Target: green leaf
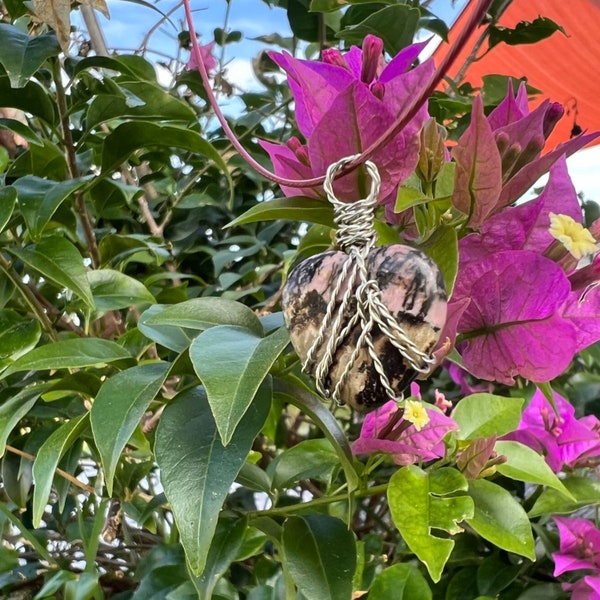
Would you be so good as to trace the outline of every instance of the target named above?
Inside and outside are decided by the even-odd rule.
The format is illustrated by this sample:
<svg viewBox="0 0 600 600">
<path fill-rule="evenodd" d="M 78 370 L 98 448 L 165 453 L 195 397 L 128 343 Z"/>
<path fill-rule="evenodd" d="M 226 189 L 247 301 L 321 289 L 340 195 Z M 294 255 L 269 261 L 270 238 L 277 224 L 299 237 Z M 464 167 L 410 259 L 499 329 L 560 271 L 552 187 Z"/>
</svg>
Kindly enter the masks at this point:
<svg viewBox="0 0 600 600">
<path fill-rule="evenodd" d="M 114 55 L 109 57 L 99 56 L 92 56 L 81 59 L 75 59 L 71 58 L 67 60 L 65 65 L 67 69 L 72 68 L 72 76 L 74 77 L 85 70 L 101 68 L 119 72 L 125 75 L 131 76 L 137 80 L 149 82 L 156 82 L 156 72 L 154 66 L 148 61 L 141 56 L 133 55 Z"/>
<path fill-rule="evenodd" d="M 52 236 L 43 239 L 37 244 L 23 248 L 11 248 L 10 251 L 27 264 L 36 270 L 48 279 L 71 290 L 86 302 L 89 308 L 94 309 L 94 300 L 81 254 L 73 244 L 65 238 L 60 236 Z"/>
<path fill-rule="evenodd" d="M 271 404 L 265 399 L 253 403 L 244 416 L 230 444 L 226 447 L 222 444 L 203 388 L 199 387 L 179 394 L 165 409 L 156 432 L 155 453 L 166 495 L 170 503 L 191 570 L 197 576 L 203 571 L 221 508 L 229 489 L 246 458 L 255 438 L 265 421 Z"/>
<path fill-rule="evenodd" d="M 209 401 L 223 444 L 227 445 L 261 384 L 274 362 L 289 342 L 288 330 L 282 327 L 263 339 L 253 332 L 240 326 L 220 325 L 205 330 L 190 345 L 190 358 L 197 374 L 205 386 Z"/>
<path fill-rule="evenodd" d="M 517 577 L 523 569 L 523 565 L 519 564 L 512 564 L 505 558 L 496 553 L 491 556 L 489 556 L 482 561 L 477 570 L 477 577 L 478 589 L 481 593 L 493 598 L 498 598 L 501 591 L 509 586 Z"/>
<path fill-rule="evenodd" d="M 258 203 L 243 214 L 229 223 L 226 227 L 231 227 L 254 222 L 260 222 L 270 220 L 287 220 L 316 223 L 330 227 L 334 227 L 332 205 L 326 201 L 299 196 L 277 198 L 267 201 Z"/>
<path fill-rule="evenodd" d="M 29 81 L 23 88 L 15 88 L 11 87 L 9 77 L 5 75 L 0 75 L 0 106 L 11 106 L 32 114 L 33 115 L 39 117 L 48 124 L 54 124 L 57 120 L 57 109 L 52 99 L 43 87 L 38 83 L 34 81 Z"/>
<path fill-rule="evenodd" d="M 561 32 L 566 36 L 566 32 L 563 27 L 546 17 L 539 16 L 531 22 L 525 21 L 518 22 L 513 29 L 499 26 L 490 26 L 489 31 L 489 49 L 500 43 L 505 43 L 509 45 L 532 44 L 547 38 L 557 31 Z"/>
<path fill-rule="evenodd" d="M 47 390 L 50 386 L 49 384 L 42 384 L 25 388 L 0 404 L 0 457 L 4 454 L 6 443 L 9 435 L 17 424 L 29 411 L 43 392 Z"/>
<path fill-rule="evenodd" d="M 524 509 L 511 494 L 511 493 L 498 485 L 484 479 L 470 480 L 468 494 L 474 500 L 475 512 L 473 516 L 466 519 L 467 523 L 482 537 L 503 550 L 521 555 L 533 561 L 535 557 L 534 541 L 530 523 Z"/>
<path fill-rule="evenodd" d="M 434 582 L 439 581 L 444 567 L 455 544 L 454 540 L 433 535 L 431 529 L 439 529 L 454 535 L 463 531 L 458 523 L 473 516 L 474 509 L 472 500 L 465 496 L 456 496 L 455 492 L 466 491 L 468 487 L 467 481 L 457 470 L 446 467 L 427 473 L 413 464 L 399 469 L 391 478 L 388 487 L 388 501 L 393 521 L 411 550 L 425 565 Z"/>
<path fill-rule="evenodd" d="M 150 316 L 144 320 L 146 324 L 152 326 L 160 325 L 185 327 L 194 330 L 205 330 L 217 325 L 237 325 L 248 329 L 257 335 L 263 337 L 263 327 L 255 313 L 248 307 L 238 302 L 226 298 L 216 297 L 205 297 L 190 300 L 173 305 L 162 307 L 161 311 Z"/>
<path fill-rule="evenodd" d="M 520 398 L 503 397 L 485 393 L 476 393 L 461 399 L 452 413 L 452 418 L 459 424 L 459 439 L 470 440 L 479 437 L 502 436 L 516 429 L 520 421 L 524 400 Z"/>
<path fill-rule="evenodd" d="M 297 407 L 313 421 L 329 441 L 336 451 L 345 475 L 349 491 L 357 490 L 359 483 L 359 478 L 354 467 L 354 459 L 346 433 L 342 430 L 339 423 L 324 403 L 299 379 L 291 375 L 287 375 L 285 381 L 276 377 L 274 381 L 275 397 L 292 404 Z"/>
<path fill-rule="evenodd" d="M 196 332 L 189 332 L 180 327 L 167 325 L 151 325 L 146 322 L 155 316 L 159 316 L 165 308 L 165 305 L 152 305 L 141 314 L 138 323 L 138 330 L 145 336 L 156 343 L 161 345 L 180 354 L 186 350 L 195 336 Z"/>
<path fill-rule="evenodd" d="M 3 231 L 13 212 L 17 197 L 17 190 L 12 186 L 4 186 L 0 188 L 0 232 Z"/>
<path fill-rule="evenodd" d="M 283 529 L 283 547 L 286 564 L 295 583 L 307 600 L 350 600 L 352 593 L 352 581 L 356 566 L 356 551 L 354 537 L 343 521 L 326 515 L 312 515 L 303 517 L 291 517 L 286 520 Z"/>
<path fill-rule="evenodd" d="M 89 181 L 91 177 L 86 177 L 58 182 L 45 179 L 35 176 L 27 175 L 16 180 L 13 184 L 17 190 L 19 206 L 28 228 L 28 233 L 35 241 L 39 240 L 43 231 L 60 205 Z"/>
<path fill-rule="evenodd" d="M 112 172 L 125 162 L 134 151 L 140 148 L 162 146 L 184 149 L 201 154 L 213 160 L 229 179 L 230 176 L 226 164 L 217 150 L 196 131 L 179 127 L 163 125 L 145 121 L 130 122 L 129 121 L 120 125 L 105 138 L 102 153 L 102 172 L 107 173 Z"/>
<path fill-rule="evenodd" d="M 39 527 L 47 503 L 56 469 L 61 458 L 66 451 L 77 439 L 88 426 L 88 412 L 66 422 L 53 432 L 39 449 L 33 465 L 34 488 L 33 503 L 33 519 L 34 527 Z"/>
<path fill-rule="evenodd" d="M 43 142 L 36 133 L 25 124 L 17 120 L 9 118 L 0 118 L 0 129 L 7 130 L 18 135 L 26 140 L 30 144 L 42 146 Z"/>
<path fill-rule="evenodd" d="M 562 482 L 569 493 L 569 497 L 554 489 L 548 489 L 543 492 L 536 501 L 529 513 L 530 518 L 532 518 L 553 513 L 562 514 L 567 514 L 583 508 L 600 505 L 600 482 L 587 477 L 571 476 L 567 476 Z"/>
<path fill-rule="evenodd" d="M 101 311 L 117 310 L 123 308 L 127 308 L 136 304 L 147 304 L 155 302 L 155 298 L 142 283 L 132 277 L 118 271 L 110 269 L 97 269 L 86 272 L 92 292 L 96 308 Z"/>
<path fill-rule="evenodd" d="M 443 276 L 448 297 L 451 297 L 458 270 L 458 247 L 457 232 L 455 228 L 447 226 L 439 226 L 425 243 L 421 245 L 421 249 L 432 258 L 439 268 Z"/>
<path fill-rule="evenodd" d="M 248 526 L 247 516 L 231 518 L 231 517 L 219 519 L 207 558 L 205 567 L 200 577 L 193 579 L 193 583 L 198 593 L 199 600 L 212 600 L 214 589 L 219 580 L 226 572 L 231 564 L 235 560 L 243 542 L 245 532 Z"/>
<path fill-rule="evenodd" d="M 131 358 L 131 356 L 125 349 L 115 342 L 109 340 L 89 338 L 62 340 L 36 348 L 17 360 L 9 366 L 1 377 L 5 377 L 9 374 L 21 371 L 30 370 L 37 371 L 42 370 L 90 367 L 108 364 L 113 362 Z"/>
<path fill-rule="evenodd" d="M 128 92 L 141 100 L 142 104 L 138 106 L 131 106 L 125 94 L 121 96 L 104 94 L 100 94 L 93 99 L 87 111 L 86 127 L 90 130 L 100 124 L 113 119 L 137 118 L 149 119 L 154 118 L 163 121 L 183 121 L 187 123 L 192 123 L 196 121 L 197 115 L 188 104 L 166 92 L 162 87 L 145 82 L 128 82 L 119 83 L 123 92 Z"/>
<path fill-rule="evenodd" d="M 433 597 L 426 580 L 416 566 L 408 563 L 397 563 L 390 566 L 377 575 L 373 583 L 369 589 L 368 600 L 389 600 L 393 598 L 395 600 L 429 600 Z"/>
<path fill-rule="evenodd" d="M 420 11 L 405 4 L 399 4 L 386 7 L 369 15 L 368 17 L 358 24 L 349 26 L 337 33 L 336 37 L 343 39 L 348 43 L 362 44 L 364 37 L 369 34 L 375 34 L 383 40 L 385 51 L 394 56 L 401 50 L 412 43 L 415 34 L 418 28 L 421 15 Z"/>
<path fill-rule="evenodd" d="M 501 474 L 516 480 L 540 485 L 544 485 L 556 489 L 567 496 L 571 496 L 569 492 L 548 465 L 542 456 L 527 446 L 518 442 L 512 441 L 498 441 L 495 445 L 495 449 L 499 455 L 503 455 L 507 458 L 507 462 L 497 466 L 497 471 Z"/>
<path fill-rule="evenodd" d="M 100 389 L 90 412 L 90 418 L 93 435 L 101 458 L 108 494 L 112 495 L 114 475 L 121 453 L 147 409 L 158 393 L 167 375 L 171 365 L 167 363 L 152 363 L 137 366 L 120 372 L 108 379 Z"/>
<path fill-rule="evenodd" d="M 340 467 L 339 459 L 335 450 L 327 439 L 311 439 L 302 441 L 281 453 L 269 466 L 269 473 L 272 473 L 273 489 L 283 489 L 304 479 L 315 479 L 327 482 L 331 477 L 334 471 Z"/>
<path fill-rule="evenodd" d="M 11 362 L 24 355 L 35 347 L 41 336 L 41 328 L 39 322 L 34 319 L 21 317 L 17 312 L 9 309 L 0 310 L 0 367 L 4 367 L 7 363 Z"/>
<path fill-rule="evenodd" d="M 53 32 L 34 36 L 30 36 L 14 26 L 7 23 L 0 23 L 0 62 L 4 67 L 10 79 L 12 87 L 22 88 L 38 70 L 48 58 L 58 56 L 60 49 L 56 36 Z"/>
</svg>

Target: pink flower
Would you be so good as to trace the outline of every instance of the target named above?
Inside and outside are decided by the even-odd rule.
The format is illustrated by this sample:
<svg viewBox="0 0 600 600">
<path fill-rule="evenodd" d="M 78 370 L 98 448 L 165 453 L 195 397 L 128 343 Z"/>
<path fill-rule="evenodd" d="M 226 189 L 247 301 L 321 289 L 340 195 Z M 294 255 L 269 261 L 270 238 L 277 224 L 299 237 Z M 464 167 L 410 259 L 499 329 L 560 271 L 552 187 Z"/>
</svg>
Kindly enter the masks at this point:
<svg viewBox="0 0 600 600">
<path fill-rule="evenodd" d="M 343 157 L 359 153 L 376 141 L 400 115 L 411 99 L 430 77 L 433 71 L 433 61 L 428 61 L 410 70 L 424 44 L 418 44 L 405 48 L 387 65 L 383 58 L 383 41 L 372 35 L 366 35 L 362 50 L 354 46 L 345 55 L 334 49 L 324 51 L 323 62 L 296 59 L 288 54 L 270 53 L 271 58 L 288 74 L 288 80 L 295 102 L 298 128 L 307 141 L 306 145 L 292 137 L 286 145 L 262 141 L 261 146 L 269 153 L 277 174 L 291 179 L 308 178 L 323 175 L 329 165 Z M 419 131 L 429 116 L 424 106 L 401 132 L 396 135 L 389 144 L 377 151 L 371 159 L 377 164 L 382 180 L 381 198 L 394 202 L 397 185 L 414 171 L 418 160 Z M 351 201 L 365 196 L 363 176 L 359 169 L 337 180 L 335 189 L 340 198 Z M 285 195 L 290 196 L 302 194 L 315 198 L 324 196 L 320 186 L 313 188 L 281 187 Z"/>
<path fill-rule="evenodd" d="M 505 100 L 486 117 L 483 110 L 483 103 L 480 97 L 476 97 L 472 109 L 471 122 L 451 152 L 457 165 L 453 198 L 454 206 L 469 216 L 468 223 L 476 229 L 484 225 L 487 219 L 520 198 L 558 159 L 569 156 L 597 137 L 600 132 L 587 135 L 580 135 L 560 145 L 552 151 L 542 155 L 546 140 L 564 112 L 562 105 L 546 100 L 530 113 L 528 107 L 525 84 L 521 84 L 515 97 L 511 84 Z"/>
<path fill-rule="evenodd" d="M 598 576 L 586 576 L 574 583 L 563 583 L 562 588 L 566 591 L 571 592 L 571 600 L 600 600 L 600 575 Z"/>
<path fill-rule="evenodd" d="M 215 45 L 214 41 L 208 44 L 199 46 L 202 59 L 206 70 L 209 75 L 218 67 L 218 63 L 213 54 L 213 49 Z M 187 70 L 198 70 L 199 66 L 194 52 L 192 52 L 189 60 L 186 66 Z"/>
<path fill-rule="evenodd" d="M 600 532 L 588 519 L 559 517 L 553 517 L 558 528 L 560 539 L 560 546 L 559 551 L 551 554 L 555 564 L 554 577 L 569 571 L 583 569 L 592 569 L 596 575 L 600 575 Z"/>
<path fill-rule="evenodd" d="M 558 472 L 565 468 L 573 469 L 584 464 L 590 459 L 600 456 L 600 421 L 594 416 L 587 416 L 579 419 L 575 418 L 575 409 L 566 399 L 554 392 L 554 400 L 558 413 L 557 415 L 552 406 L 541 391 L 537 390 L 524 412 L 517 429 L 503 438 L 520 442 L 543 454 L 547 463 L 554 472 Z"/>
<path fill-rule="evenodd" d="M 486 219 L 480 230 L 461 239 L 459 243 L 460 269 L 448 313 L 453 316 L 458 311 L 456 330 L 463 337 L 458 346 L 466 368 L 476 377 L 511 385 L 516 375 L 538 382 L 549 381 L 560 374 L 569 364 L 574 354 L 600 339 L 600 267 L 598 258 L 586 267 L 577 270 L 577 261 L 562 243 L 554 238 L 550 231 L 552 215 L 563 215 L 581 229 L 582 214 L 577 195 L 568 174 L 564 156 L 551 169 L 549 182 L 538 198 L 515 207 L 509 207 Z"/>
<path fill-rule="evenodd" d="M 449 431 L 458 430 L 458 425 L 450 418 L 432 408 L 425 408 L 429 420 L 417 430 L 415 425 L 402 417 L 403 412 L 394 401 L 390 401 L 375 411 L 367 415 L 363 423 L 360 436 L 354 443 L 352 447 L 352 454 L 370 454 L 378 452 L 390 455 L 395 463 L 401 465 L 407 465 L 443 457 L 445 453 L 445 446 L 442 440 Z"/>
</svg>

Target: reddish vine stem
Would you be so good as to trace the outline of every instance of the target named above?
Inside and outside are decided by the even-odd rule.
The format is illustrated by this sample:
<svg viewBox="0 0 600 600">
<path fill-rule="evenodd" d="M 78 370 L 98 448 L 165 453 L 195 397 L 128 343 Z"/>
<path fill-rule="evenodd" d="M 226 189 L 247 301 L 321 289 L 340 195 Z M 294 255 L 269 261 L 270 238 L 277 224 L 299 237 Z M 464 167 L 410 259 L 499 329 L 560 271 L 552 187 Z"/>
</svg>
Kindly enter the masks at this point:
<svg viewBox="0 0 600 600">
<path fill-rule="evenodd" d="M 386 132 L 343 169 L 339 172 L 338 177 L 346 174 L 355 169 L 373 156 L 376 151 L 387 143 L 404 128 L 416 114 L 442 80 L 448 70 L 454 62 L 474 31 L 482 21 L 493 0 L 479 0 L 477 5 L 465 27 L 459 34 L 455 42 L 434 72 L 429 82 L 408 107 L 389 128 Z M 192 53 L 198 66 L 198 70 L 212 107 L 225 133 L 234 147 L 253 169 L 266 178 L 282 186 L 295 187 L 311 187 L 322 184 L 325 179 L 325 175 L 309 179 L 298 180 L 283 178 L 265 168 L 252 158 L 240 142 L 228 123 L 218 104 L 211 87 L 209 77 L 202 58 L 193 22 L 190 0 L 183 0 L 192 49 Z"/>
</svg>

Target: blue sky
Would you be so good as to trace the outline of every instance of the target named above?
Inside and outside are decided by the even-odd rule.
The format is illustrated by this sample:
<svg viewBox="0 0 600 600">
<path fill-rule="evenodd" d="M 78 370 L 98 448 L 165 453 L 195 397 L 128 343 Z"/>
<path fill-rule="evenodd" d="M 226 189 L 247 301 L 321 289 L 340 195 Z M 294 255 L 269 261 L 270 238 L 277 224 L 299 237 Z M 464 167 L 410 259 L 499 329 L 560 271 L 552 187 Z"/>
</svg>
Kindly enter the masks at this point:
<svg viewBox="0 0 600 600">
<path fill-rule="evenodd" d="M 291 35 L 285 11 L 279 8 L 272 8 L 260 0 L 231 0 L 228 30 L 241 30 L 245 36 L 240 43 L 226 45 L 224 58 L 227 69 L 227 78 L 243 90 L 261 87 L 253 77 L 250 61 L 265 45 L 250 39 L 262 35 L 277 33 L 285 37 Z M 99 19 L 109 46 L 119 52 L 130 52 L 138 49 L 149 29 L 160 20 L 160 13 L 136 3 L 123 0 L 106 0 L 112 18 L 108 21 L 100 14 Z M 600 144 L 591 149 L 586 149 L 568 160 L 569 169 L 577 191 L 583 191 L 585 197 L 600 202 L 600 179 L 597 174 L 600 163 Z M 212 39 L 215 27 L 223 27 L 227 3 L 223 0 L 191 0 L 196 30 L 204 44 Z M 165 23 L 151 37 L 148 48 L 161 54 L 149 55 L 151 59 L 164 60 L 165 56 L 175 56 L 177 49 L 176 37 L 181 28 L 185 16 L 181 8 L 171 16 L 173 24 Z M 459 0 L 453 3 L 448 0 L 435 0 L 430 7 L 433 12 L 448 22 L 452 21 L 468 0 Z M 165 14 L 178 4 L 177 0 L 159 0 L 155 4 Z"/>
</svg>

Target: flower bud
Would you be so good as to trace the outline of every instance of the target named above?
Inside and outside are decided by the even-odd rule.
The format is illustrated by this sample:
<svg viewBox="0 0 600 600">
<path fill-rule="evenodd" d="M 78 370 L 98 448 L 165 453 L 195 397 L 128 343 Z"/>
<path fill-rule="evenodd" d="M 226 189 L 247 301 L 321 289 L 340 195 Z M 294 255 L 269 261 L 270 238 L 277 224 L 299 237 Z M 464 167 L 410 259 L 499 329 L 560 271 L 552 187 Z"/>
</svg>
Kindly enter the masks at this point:
<svg viewBox="0 0 600 600">
<path fill-rule="evenodd" d="M 342 67 L 349 70 L 349 67 L 346 60 L 341 52 L 336 48 L 329 48 L 322 51 L 322 61 L 325 63 Z"/>
<path fill-rule="evenodd" d="M 288 148 L 294 153 L 296 157 L 300 162 L 306 166 L 310 166 L 310 161 L 307 147 L 301 143 L 299 139 L 295 136 L 291 136 L 287 143 Z"/>
<path fill-rule="evenodd" d="M 379 38 L 369 33 L 364 39 L 362 49 L 362 58 L 361 81 L 369 85 L 377 76 L 381 57 L 383 50 L 383 41 Z"/>
<path fill-rule="evenodd" d="M 383 100 L 385 93 L 385 84 L 378 81 L 374 81 L 370 86 L 370 90 L 376 98 L 377 97 L 379 100 Z"/>
<path fill-rule="evenodd" d="M 561 119 L 564 114 L 564 109 L 563 105 L 557 102 L 553 102 L 555 103 L 551 103 L 544 117 L 543 126 L 543 135 L 546 140 L 553 130 L 558 121 Z"/>
</svg>

